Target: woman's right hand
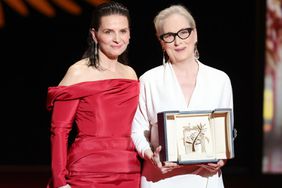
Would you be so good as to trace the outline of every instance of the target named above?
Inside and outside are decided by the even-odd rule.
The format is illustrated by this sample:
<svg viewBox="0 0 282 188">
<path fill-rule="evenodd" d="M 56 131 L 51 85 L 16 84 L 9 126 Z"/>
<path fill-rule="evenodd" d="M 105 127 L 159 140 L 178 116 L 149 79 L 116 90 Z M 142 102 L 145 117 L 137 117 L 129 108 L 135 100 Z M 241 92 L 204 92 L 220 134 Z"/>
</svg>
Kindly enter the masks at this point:
<svg viewBox="0 0 282 188">
<path fill-rule="evenodd" d="M 170 162 L 161 162 L 160 160 L 160 156 L 161 146 L 158 146 L 154 152 L 153 153 L 151 149 L 146 150 L 144 154 L 144 159 L 149 161 L 158 169 L 159 169 L 162 174 L 164 174 L 168 172 L 173 170 L 173 169 L 181 167 L 178 164 Z"/>
</svg>

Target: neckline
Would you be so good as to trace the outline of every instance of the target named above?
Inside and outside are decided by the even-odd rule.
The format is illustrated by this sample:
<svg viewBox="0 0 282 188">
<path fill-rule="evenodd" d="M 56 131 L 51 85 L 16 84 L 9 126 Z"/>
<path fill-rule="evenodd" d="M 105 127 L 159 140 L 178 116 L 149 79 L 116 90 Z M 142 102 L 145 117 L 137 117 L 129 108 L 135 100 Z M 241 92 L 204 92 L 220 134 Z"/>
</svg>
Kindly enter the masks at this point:
<svg viewBox="0 0 282 188">
<path fill-rule="evenodd" d="M 196 61 L 198 64 L 198 73 L 197 71 L 195 86 L 192 92 L 191 96 L 189 100 L 189 102 L 187 102 L 185 98 L 185 94 L 183 92 L 179 82 L 176 76 L 176 74 L 173 68 L 171 62 L 170 64 L 170 68 L 172 72 L 173 76 L 174 79 L 176 83 L 176 87 L 177 87 L 180 94 L 185 107 L 185 109 L 189 109 L 189 106 L 191 106 L 191 101 L 193 100 L 196 90 L 197 92 L 197 87 L 199 80 L 199 74 L 201 69 L 201 65 L 199 64 L 201 64 L 198 60 Z"/>
<path fill-rule="evenodd" d="M 83 84 L 98 83 L 109 81 L 109 82 L 116 81 L 132 82 L 139 82 L 138 78 L 137 80 L 126 78 L 112 78 L 108 79 L 104 79 L 96 80 L 92 80 L 84 81 L 76 83 L 69 85 L 59 85 L 54 87 L 69 87 Z"/>
</svg>

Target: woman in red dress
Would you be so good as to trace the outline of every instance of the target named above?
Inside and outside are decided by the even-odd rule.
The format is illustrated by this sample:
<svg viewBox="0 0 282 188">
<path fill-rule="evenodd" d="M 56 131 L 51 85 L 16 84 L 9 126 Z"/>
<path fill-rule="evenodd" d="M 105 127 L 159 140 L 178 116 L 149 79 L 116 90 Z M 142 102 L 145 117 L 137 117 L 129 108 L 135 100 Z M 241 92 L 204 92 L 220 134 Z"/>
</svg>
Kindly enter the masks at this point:
<svg viewBox="0 0 282 188">
<path fill-rule="evenodd" d="M 139 92 L 139 83 L 135 71 L 126 64 L 125 52 L 129 43 L 130 36 L 129 15 L 128 9 L 119 3 L 111 1 L 97 6 L 94 12 L 89 33 L 89 47 L 86 51 L 81 60 L 70 66 L 66 74 L 58 86 L 48 88 L 48 98 L 47 105 L 49 110 L 52 110 L 51 129 L 51 154 L 52 160 L 51 165 L 52 177 L 48 187 L 53 188 L 110 188 L 114 187 L 123 188 L 139 188 L 140 174 L 140 162 L 130 136 L 131 130 L 131 124 L 137 107 Z M 77 126 L 77 134 L 73 143 L 68 148 L 69 134 L 74 124 Z"/>
</svg>

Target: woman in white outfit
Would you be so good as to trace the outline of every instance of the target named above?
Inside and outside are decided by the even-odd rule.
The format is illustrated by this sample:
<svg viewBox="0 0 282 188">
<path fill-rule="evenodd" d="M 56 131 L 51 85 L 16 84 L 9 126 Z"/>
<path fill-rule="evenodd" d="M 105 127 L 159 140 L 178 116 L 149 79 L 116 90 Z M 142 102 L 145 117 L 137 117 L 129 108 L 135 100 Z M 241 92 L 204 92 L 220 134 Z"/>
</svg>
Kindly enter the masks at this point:
<svg viewBox="0 0 282 188">
<path fill-rule="evenodd" d="M 158 13 L 154 20 L 155 27 L 157 35 L 164 53 L 164 63 L 144 73 L 140 78 L 140 94 L 139 105 L 134 120 L 132 130 L 132 138 L 137 149 L 140 155 L 144 160 L 141 181 L 141 188 L 223 188 L 224 186 L 220 168 L 224 165 L 226 161 L 221 160 L 216 163 L 212 163 L 188 165 L 179 165 L 167 162 L 163 163 L 159 161 L 159 152 L 162 150 L 158 143 L 157 112 L 170 111 L 213 110 L 216 108 L 233 108 L 232 86 L 228 75 L 222 71 L 208 66 L 200 62 L 197 49 L 197 33 L 195 21 L 187 9 L 181 5 L 172 5 Z"/>
</svg>

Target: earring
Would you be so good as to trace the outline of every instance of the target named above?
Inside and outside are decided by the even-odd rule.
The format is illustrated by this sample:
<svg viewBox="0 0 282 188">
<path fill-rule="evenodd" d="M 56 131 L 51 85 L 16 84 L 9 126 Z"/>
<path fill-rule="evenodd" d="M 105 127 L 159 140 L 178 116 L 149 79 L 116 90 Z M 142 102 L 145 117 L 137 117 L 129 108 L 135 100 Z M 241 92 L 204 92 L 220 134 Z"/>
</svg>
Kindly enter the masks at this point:
<svg viewBox="0 0 282 188">
<path fill-rule="evenodd" d="M 94 42 L 95 48 L 94 55 L 96 59 L 98 55 L 98 46 L 96 42 Z"/>
<path fill-rule="evenodd" d="M 94 54 L 95 60 L 98 64 L 98 44 L 95 42 L 94 41 L 95 49 Z"/>
<path fill-rule="evenodd" d="M 163 59 L 162 57 L 163 61 L 162 60 L 163 64 L 164 66 L 166 62 L 166 54 L 165 53 L 167 52 L 163 51 Z"/>
<path fill-rule="evenodd" d="M 195 59 L 197 59 L 198 61 L 199 57 L 199 52 L 197 48 L 197 42 L 194 47 L 194 53 Z"/>
</svg>

